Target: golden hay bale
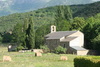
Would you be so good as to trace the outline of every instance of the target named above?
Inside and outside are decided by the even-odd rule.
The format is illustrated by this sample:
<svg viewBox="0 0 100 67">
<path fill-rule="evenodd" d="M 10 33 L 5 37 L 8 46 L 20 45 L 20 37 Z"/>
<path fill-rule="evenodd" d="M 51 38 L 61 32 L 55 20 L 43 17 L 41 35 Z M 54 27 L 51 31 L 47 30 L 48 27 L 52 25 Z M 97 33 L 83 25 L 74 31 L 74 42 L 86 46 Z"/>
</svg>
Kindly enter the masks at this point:
<svg viewBox="0 0 100 67">
<path fill-rule="evenodd" d="M 12 61 L 10 56 L 3 56 L 3 61 Z"/>
<path fill-rule="evenodd" d="M 68 60 L 67 56 L 62 56 L 61 55 L 60 60 Z"/>
<path fill-rule="evenodd" d="M 36 51 L 35 56 L 42 56 L 42 53 L 38 52 L 37 53 Z"/>
<path fill-rule="evenodd" d="M 42 49 L 33 49 L 32 51 L 36 53 L 37 52 L 44 53 Z"/>
</svg>

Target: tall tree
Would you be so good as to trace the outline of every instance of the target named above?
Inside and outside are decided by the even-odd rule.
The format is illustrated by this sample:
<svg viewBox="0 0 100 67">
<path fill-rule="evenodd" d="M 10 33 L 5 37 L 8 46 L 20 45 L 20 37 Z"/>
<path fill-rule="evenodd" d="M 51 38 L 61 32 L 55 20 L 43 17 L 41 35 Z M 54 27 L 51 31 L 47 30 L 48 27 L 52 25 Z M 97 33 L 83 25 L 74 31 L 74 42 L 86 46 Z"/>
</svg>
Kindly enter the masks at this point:
<svg viewBox="0 0 100 67">
<path fill-rule="evenodd" d="M 32 18 L 32 16 L 29 20 L 29 26 L 27 30 L 27 38 L 26 42 L 27 40 L 27 45 L 28 49 L 32 49 L 35 48 L 35 37 L 34 24 Z"/>
<path fill-rule="evenodd" d="M 72 16 L 71 11 L 69 7 L 70 6 L 66 6 L 62 5 L 63 6 L 58 6 L 57 9 L 55 17 L 55 25 L 57 26 L 57 30 L 61 30 L 59 31 L 64 30 L 69 30 L 70 28 L 70 22 L 72 22 Z M 63 29 L 63 27 L 64 27 L 64 28 Z M 69 27 L 69 28 L 68 29 L 68 27 Z"/>
<path fill-rule="evenodd" d="M 23 45 L 26 49 L 27 48 L 26 44 L 27 40 L 26 42 L 27 36 L 27 30 L 29 25 L 29 21 L 28 23 L 29 19 L 27 18 L 24 19 L 23 30 L 23 39 L 24 37 Z"/>
<path fill-rule="evenodd" d="M 36 33 L 35 38 L 35 46 L 36 48 L 40 48 L 40 46 L 43 46 L 45 41 L 44 36 L 48 34 L 49 32 L 50 34 L 50 28 L 51 24 L 46 24 L 48 25 L 43 25 L 37 29 L 35 33 Z M 41 31 L 41 29 L 42 29 L 42 30 Z"/>
<path fill-rule="evenodd" d="M 15 28 L 14 26 L 12 37 L 13 35 L 13 42 L 17 43 L 18 45 L 23 43 L 24 40 L 23 35 L 24 34 L 23 29 L 23 25 L 19 23 L 17 24 L 16 24 Z"/>
<path fill-rule="evenodd" d="M 96 15 L 95 17 L 91 17 L 86 20 L 87 23 L 82 30 L 82 32 L 83 32 L 85 36 L 84 35 L 85 39 L 85 47 L 89 49 L 94 49 L 98 47 L 99 47 L 99 41 L 100 35 L 99 37 L 100 31 L 100 22 L 99 17 L 98 19 Z"/>
<path fill-rule="evenodd" d="M 97 36 L 93 39 L 91 41 L 93 45 L 92 45 L 94 50 L 98 50 L 100 53 L 100 31 L 98 36 Z"/>
<path fill-rule="evenodd" d="M 71 23 L 73 22 L 72 11 L 69 6 L 65 6 L 67 7 L 64 7 L 64 15 L 65 19 Z"/>
</svg>

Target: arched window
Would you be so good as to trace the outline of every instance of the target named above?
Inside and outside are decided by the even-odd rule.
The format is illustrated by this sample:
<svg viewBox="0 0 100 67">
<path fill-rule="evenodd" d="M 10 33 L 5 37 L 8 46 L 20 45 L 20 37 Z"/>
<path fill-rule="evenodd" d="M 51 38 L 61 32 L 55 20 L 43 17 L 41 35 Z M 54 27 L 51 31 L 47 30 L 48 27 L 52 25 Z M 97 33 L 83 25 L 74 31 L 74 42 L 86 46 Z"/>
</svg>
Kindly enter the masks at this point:
<svg viewBox="0 0 100 67">
<path fill-rule="evenodd" d="M 52 27 L 53 29 L 54 32 L 54 26 Z"/>
</svg>

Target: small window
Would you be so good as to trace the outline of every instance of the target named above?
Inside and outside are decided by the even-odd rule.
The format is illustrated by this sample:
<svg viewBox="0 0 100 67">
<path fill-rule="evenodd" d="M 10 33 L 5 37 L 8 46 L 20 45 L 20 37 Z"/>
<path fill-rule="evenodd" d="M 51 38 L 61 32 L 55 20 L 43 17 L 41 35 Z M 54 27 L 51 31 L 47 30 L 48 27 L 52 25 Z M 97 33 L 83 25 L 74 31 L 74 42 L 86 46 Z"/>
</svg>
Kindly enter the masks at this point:
<svg viewBox="0 0 100 67">
<path fill-rule="evenodd" d="M 52 27 L 53 29 L 54 32 L 54 26 Z"/>
<path fill-rule="evenodd" d="M 66 45 L 64 43 L 64 48 L 66 48 Z"/>
</svg>

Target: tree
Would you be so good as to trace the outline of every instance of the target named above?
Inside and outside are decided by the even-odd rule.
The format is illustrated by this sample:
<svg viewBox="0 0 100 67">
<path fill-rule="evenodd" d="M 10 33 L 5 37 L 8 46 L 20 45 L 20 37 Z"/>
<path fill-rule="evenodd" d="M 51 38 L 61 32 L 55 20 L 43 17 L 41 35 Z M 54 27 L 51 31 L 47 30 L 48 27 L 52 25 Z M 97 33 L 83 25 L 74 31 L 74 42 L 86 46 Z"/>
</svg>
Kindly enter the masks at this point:
<svg viewBox="0 0 100 67">
<path fill-rule="evenodd" d="M 0 34 L 0 43 L 1 43 L 3 38 L 2 37 Z"/>
<path fill-rule="evenodd" d="M 64 15 L 65 19 L 71 23 L 73 22 L 72 12 L 69 6 L 65 6 L 67 7 L 64 7 Z"/>
<path fill-rule="evenodd" d="M 97 45 L 96 46 L 94 46 L 95 44 L 98 43 L 99 40 L 98 37 L 100 33 L 100 23 L 99 23 L 100 21 L 98 22 L 98 21 L 95 21 L 95 19 L 99 20 L 96 18 L 95 17 L 92 17 L 87 20 L 88 23 L 84 26 L 84 28 L 82 29 L 82 32 L 84 33 L 85 36 L 84 36 L 85 37 L 85 42 L 86 43 L 85 46 L 86 48 L 88 48 L 88 49 L 94 49 L 94 47 L 96 47 Z M 99 45 L 98 45 L 99 46 Z"/>
<path fill-rule="evenodd" d="M 72 29 L 78 30 L 82 30 L 86 23 L 84 18 L 82 17 L 75 17 L 72 24 Z"/>
<path fill-rule="evenodd" d="M 62 11 L 61 6 L 58 6 L 56 11 L 55 20 L 55 24 L 56 26 L 60 24 L 58 23 L 62 23 L 60 21 L 64 18 L 62 14 L 62 13 L 61 9 Z"/>
<path fill-rule="evenodd" d="M 98 50 L 100 51 L 100 23 L 97 23 L 93 25 L 93 29 L 92 29 L 94 33 L 92 33 L 92 35 L 91 38 L 92 36 L 91 41 L 93 49 Z"/>
<path fill-rule="evenodd" d="M 23 24 L 18 23 L 18 25 L 17 23 L 13 30 L 12 37 L 13 38 L 12 41 L 13 43 L 17 44 L 17 48 L 16 49 L 22 48 L 21 49 L 25 48 L 24 41 L 25 40 L 24 37 L 25 39 L 24 35 L 25 33 L 23 31 Z"/>
<path fill-rule="evenodd" d="M 1 38 L 1 41 L 4 43 L 10 43 L 12 40 L 12 34 L 11 34 L 7 32 L 3 33 L 3 34 Z"/>
<path fill-rule="evenodd" d="M 71 26 L 70 22 L 72 22 L 72 16 L 71 11 L 69 7 L 70 6 L 58 6 L 57 9 L 55 17 L 55 24 L 57 27 L 58 32 L 60 30 L 61 31 L 65 30 L 69 30 L 70 28 L 70 24 Z M 68 29 L 68 27 L 69 27 L 69 28 Z"/>
<path fill-rule="evenodd" d="M 50 34 L 50 28 L 51 24 L 47 24 L 49 25 L 44 25 L 38 28 L 35 33 L 35 47 L 37 48 L 41 48 L 39 47 L 44 45 L 44 40 L 45 42 L 44 36 L 48 34 L 49 32 Z M 42 30 L 41 31 L 41 29 L 42 29 Z"/>
<path fill-rule="evenodd" d="M 91 43 L 92 36 L 91 35 L 92 35 L 93 31 L 92 29 L 93 29 L 93 25 L 94 25 L 94 23 L 87 23 L 86 26 L 85 25 L 82 31 L 84 33 L 84 38 L 85 38 L 84 40 L 85 40 L 85 45 L 84 46 L 85 46 L 85 48 L 90 49 L 94 48 L 92 47 L 92 43 Z M 90 35 L 91 34 L 91 35 Z"/>
<path fill-rule="evenodd" d="M 65 20 L 62 20 L 61 23 L 60 22 L 58 26 L 57 24 L 57 29 L 59 29 L 59 31 L 63 31 L 70 30 L 71 26 L 69 22 Z"/>
<path fill-rule="evenodd" d="M 34 24 L 32 18 L 30 18 L 29 21 L 29 25 L 27 31 L 27 41 L 26 39 L 28 49 L 32 49 L 35 48 L 35 37 Z"/>
<path fill-rule="evenodd" d="M 12 37 L 13 35 L 13 42 L 19 43 L 23 43 L 24 40 L 23 35 L 23 25 L 19 23 L 17 24 L 16 24 L 15 28 L 14 26 Z"/>
<path fill-rule="evenodd" d="M 35 48 L 35 37 L 34 26 L 32 18 L 28 19 L 27 17 L 24 21 L 24 24 L 22 24 L 18 23 L 14 28 L 13 33 L 13 42 L 18 44 L 18 47 L 22 47 L 30 49 Z"/>
<path fill-rule="evenodd" d="M 100 51 L 100 35 L 97 36 L 93 39 L 90 41 L 94 44 L 92 45 L 94 50 L 96 50 Z"/>
<path fill-rule="evenodd" d="M 29 19 L 27 17 L 24 21 L 23 28 L 23 33 L 24 31 L 23 35 L 24 41 L 23 40 L 23 45 L 26 49 L 27 48 L 26 44 L 27 46 L 26 42 L 27 44 L 26 38 L 27 40 L 27 30 L 29 25 L 29 21 L 28 23 Z"/>
</svg>

